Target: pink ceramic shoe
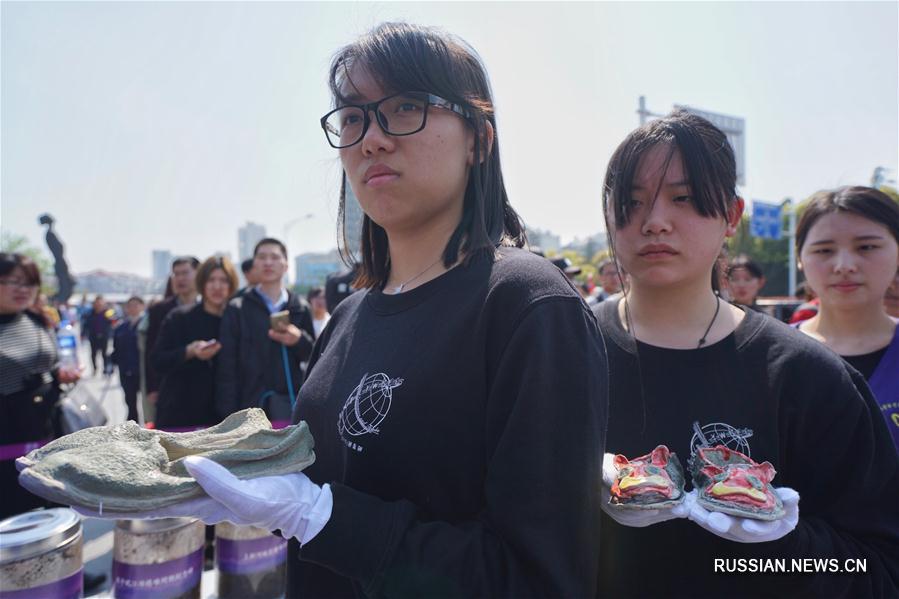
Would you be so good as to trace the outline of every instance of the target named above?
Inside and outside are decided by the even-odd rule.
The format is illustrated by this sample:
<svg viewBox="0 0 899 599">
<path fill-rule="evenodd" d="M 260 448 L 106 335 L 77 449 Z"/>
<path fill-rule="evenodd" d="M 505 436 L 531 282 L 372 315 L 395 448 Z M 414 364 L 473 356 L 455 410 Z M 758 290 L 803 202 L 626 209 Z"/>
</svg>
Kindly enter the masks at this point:
<svg viewBox="0 0 899 599">
<path fill-rule="evenodd" d="M 651 453 L 631 460 L 620 454 L 615 456 L 614 465 L 617 471 L 617 475 L 611 488 L 610 503 L 619 507 L 641 509 L 656 509 L 668 507 L 681 503 L 685 498 L 683 469 L 675 454 L 671 453 L 665 445 L 659 445 Z"/>
<path fill-rule="evenodd" d="M 690 466 L 694 486 L 697 490 L 697 504 L 710 511 L 716 511 L 732 515 L 763 520 L 774 520 L 781 517 L 784 513 L 782 502 L 770 484 L 776 474 L 774 467 L 767 461 L 759 464 L 747 456 L 724 446 L 700 448 L 691 459 Z"/>
</svg>

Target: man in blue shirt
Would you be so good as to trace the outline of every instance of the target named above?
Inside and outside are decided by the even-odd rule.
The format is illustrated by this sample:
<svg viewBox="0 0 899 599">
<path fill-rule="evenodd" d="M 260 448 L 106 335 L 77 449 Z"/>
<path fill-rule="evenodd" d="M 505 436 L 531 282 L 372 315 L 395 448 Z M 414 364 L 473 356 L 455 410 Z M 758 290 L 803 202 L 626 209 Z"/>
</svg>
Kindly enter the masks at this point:
<svg viewBox="0 0 899 599">
<path fill-rule="evenodd" d="M 310 311 L 305 300 L 284 287 L 284 278 L 288 267 L 287 250 L 281 240 L 266 238 L 258 242 L 254 250 L 254 270 L 259 280 L 256 286 L 231 300 L 223 315 L 220 338 L 222 345 L 216 377 L 216 407 L 221 418 L 246 407 L 263 407 L 272 421 L 288 421 L 303 375 L 300 364 L 309 358 L 314 338 L 314 330 Z M 275 329 L 271 323 L 271 315 L 282 311 L 288 311 L 288 323 Z"/>
</svg>

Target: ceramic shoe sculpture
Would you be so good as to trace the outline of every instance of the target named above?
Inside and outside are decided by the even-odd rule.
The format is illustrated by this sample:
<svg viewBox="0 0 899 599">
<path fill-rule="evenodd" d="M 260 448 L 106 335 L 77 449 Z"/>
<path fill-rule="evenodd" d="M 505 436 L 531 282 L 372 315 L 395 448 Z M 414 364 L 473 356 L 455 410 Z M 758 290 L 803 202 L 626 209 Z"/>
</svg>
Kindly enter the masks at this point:
<svg viewBox="0 0 899 599">
<path fill-rule="evenodd" d="M 185 458 L 193 455 L 206 457 L 222 465 L 238 477 L 245 479 L 299 472 L 314 462 L 313 439 L 305 422 L 274 431 L 262 409 L 250 408 L 230 415 L 220 424 L 199 431 L 175 433 L 143 429 L 132 421 L 117 425 L 85 429 L 60 438 L 18 459 L 19 483 L 31 492 L 51 501 L 98 511 L 129 513 L 151 511 L 204 495 L 204 491 L 188 472 L 184 464 Z"/>
<path fill-rule="evenodd" d="M 613 462 L 617 472 L 610 494 L 610 504 L 623 508 L 654 510 L 674 506 L 684 501 L 684 471 L 678 459 L 665 445 L 659 445 L 651 453 L 630 460 L 623 455 L 616 455 Z"/>
<path fill-rule="evenodd" d="M 784 515 L 784 509 L 781 499 L 774 491 L 770 483 L 776 475 L 776 470 L 769 462 L 757 463 L 747 456 L 722 445 L 713 447 L 699 448 L 690 461 L 690 468 L 694 487 L 697 491 L 697 503 L 705 509 L 742 517 L 763 520 L 775 520 Z"/>
</svg>

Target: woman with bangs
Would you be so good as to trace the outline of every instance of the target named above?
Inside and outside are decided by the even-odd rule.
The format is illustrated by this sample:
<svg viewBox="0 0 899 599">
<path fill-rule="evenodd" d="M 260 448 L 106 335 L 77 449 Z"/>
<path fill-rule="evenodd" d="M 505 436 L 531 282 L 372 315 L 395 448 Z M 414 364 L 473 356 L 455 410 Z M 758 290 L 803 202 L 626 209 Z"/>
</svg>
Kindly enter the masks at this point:
<svg viewBox="0 0 899 599">
<path fill-rule="evenodd" d="M 195 304 L 178 307 L 167 315 L 162 324 L 159 339 L 151 354 L 153 365 L 162 377 L 156 410 L 155 427 L 176 432 L 196 429 L 216 424 L 219 420 L 215 407 L 215 376 L 218 365 L 217 355 L 221 348 L 219 335 L 223 312 L 229 300 L 238 289 L 237 271 L 227 257 L 214 256 L 205 260 L 199 267 L 196 274 L 196 287 L 202 300 Z"/>
<path fill-rule="evenodd" d="M 40 272 L 34 261 L 23 254 L 0 252 L 0 488 L 4 489 L 0 503 L 0 520 L 45 505 L 44 501 L 18 485 L 15 460 L 35 448 L 46 444 L 53 436 L 52 413 L 60 394 L 60 384 L 73 383 L 80 379 L 80 370 L 59 361 L 56 336 L 43 319 L 30 311 L 41 286 Z"/>
<path fill-rule="evenodd" d="M 854 186 L 815 193 L 803 206 L 796 233 L 796 248 L 807 282 L 821 299 L 818 315 L 796 325 L 799 330 L 829 347 L 862 374 L 868 382 L 878 402 L 895 446 L 899 451 L 899 330 L 896 319 L 888 314 L 884 300 L 897 275 L 899 267 L 899 204 L 883 192 L 869 187 Z"/>
<path fill-rule="evenodd" d="M 747 307 L 756 311 L 762 311 L 757 302 L 758 296 L 766 281 L 763 269 L 759 264 L 746 255 L 740 255 L 730 261 L 726 269 L 726 276 L 728 287 L 734 303 Z"/>
<path fill-rule="evenodd" d="M 596 595 L 600 513 L 599 494 L 607 399 L 605 352 L 594 318 L 574 288 L 554 265 L 524 249 L 524 228 L 508 201 L 499 162 L 498 135 L 487 74 L 473 50 L 456 38 L 433 28 L 386 23 L 338 52 L 332 63 L 330 81 L 335 107 L 321 119 L 329 144 L 338 149 L 346 180 L 364 210 L 358 291 L 340 303 L 315 345 L 293 419 L 306 421 L 315 439 L 316 462 L 303 473 L 241 481 L 214 462 L 190 456 L 186 466 L 211 497 L 160 510 L 156 516 L 195 515 L 210 523 L 223 520 L 279 530 L 290 542 L 288 597 L 587 597 Z"/>
<path fill-rule="evenodd" d="M 735 158 L 724 134 L 704 119 L 681 110 L 632 131 L 612 156 L 605 179 L 603 202 L 613 255 L 630 275 L 630 287 L 621 300 L 605 302 L 593 309 L 607 341 L 611 387 L 604 483 L 606 497 L 617 476 L 612 453 L 637 458 L 664 444 L 683 464 L 689 482 L 689 461 L 701 448 L 723 445 L 761 463 L 767 461 L 777 470 L 772 485 L 784 512 L 770 522 L 703 508 L 688 481 L 683 502 L 647 510 L 625 509 L 603 502 L 599 594 L 618 597 L 715 596 L 895 596 L 899 590 L 899 473 L 899 461 L 865 380 L 835 355 L 788 326 L 745 307 L 724 302 L 712 289 L 713 273 L 723 241 L 733 235 L 743 210 L 743 200 L 737 196 Z M 842 568 L 846 559 L 866 559 L 867 574 L 767 575 L 761 569 L 766 559 L 833 558 Z M 718 574 L 742 571 L 752 575 L 738 578 Z"/>
</svg>

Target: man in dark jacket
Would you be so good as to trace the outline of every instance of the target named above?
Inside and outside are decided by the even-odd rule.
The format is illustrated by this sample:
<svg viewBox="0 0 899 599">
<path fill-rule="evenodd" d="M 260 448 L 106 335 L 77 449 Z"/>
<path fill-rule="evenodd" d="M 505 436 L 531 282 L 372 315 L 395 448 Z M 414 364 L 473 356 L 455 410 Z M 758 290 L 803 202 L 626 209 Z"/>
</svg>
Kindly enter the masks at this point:
<svg viewBox="0 0 899 599">
<path fill-rule="evenodd" d="M 252 290 L 260 281 L 259 281 L 254 267 L 255 263 L 253 258 L 249 258 L 241 262 L 241 270 L 246 282 L 246 285 L 237 291 L 234 296 L 236 297 L 244 295 L 248 291 Z"/>
<path fill-rule="evenodd" d="M 126 316 L 115 329 L 113 333 L 113 347 L 112 362 L 117 365 L 128 411 L 127 420 L 138 421 L 137 402 L 137 396 L 140 383 L 140 358 L 137 340 L 137 327 L 145 306 L 143 299 L 138 296 L 133 296 L 125 303 L 125 310 Z"/>
<path fill-rule="evenodd" d="M 98 375 L 97 354 L 101 354 L 104 373 L 108 375 L 112 372 L 112 366 L 108 358 L 108 344 L 112 327 L 112 312 L 108 308 L 102 295 L 97 295 L 93 301 L 91 313 L 86 318 L 82 336 L 89 339 L 92 370 L 94 376 Z"/>
<path fill-rule="evenodd" d="M 224 312 L 220 335 L 221 347 L 216 378 L 216 404 L 218 415 L 222 418 L 238 410 L 250 407 L 263 407 L 273 421 L 289 420 L 293 402 L 303 376 L 301 365 L 310 355 L 314 338 L 313 324 L 307 302 L 284 287 L 283 281 L 288 265 L 286 248 L 282 242 L 271 238 L 266 238 L 258 242 L 254 250 L 254 269 L 260 282 L 241 296 L 233 298 Z M 288 311 L 288 324 L 272 328 L 271 315 L 282 311 Z"/>
<path fill-rule="evenodd" d="M 147 403 L 155 405 L 158 395 L 160 379 L 149 358 L 156 344 L 162 323 L 166 316 L 176 307 L 183 305 L 191 305 L 197 302 L 197 291 L 195 285 L 196 272 L 200 261 L 194 256 L 181 256 L 172 261 L 170 280 L 172 287 L 173 295 L 151 306 L 148 310 L 148 319 L 146 335 L 146 344 L 143 357 L 146 381 Z"/>
<path fill-rule="evenodd" d="M 325 288 L 325 296 L 328 312 L 333 314 L 338 304 L 348 297 L 357 290 L 352 287 L 352 282 L 356 279 L 358 272 L 358 265 L 354 265 L 353 267 L 327 276 Z"/>
</svg>

